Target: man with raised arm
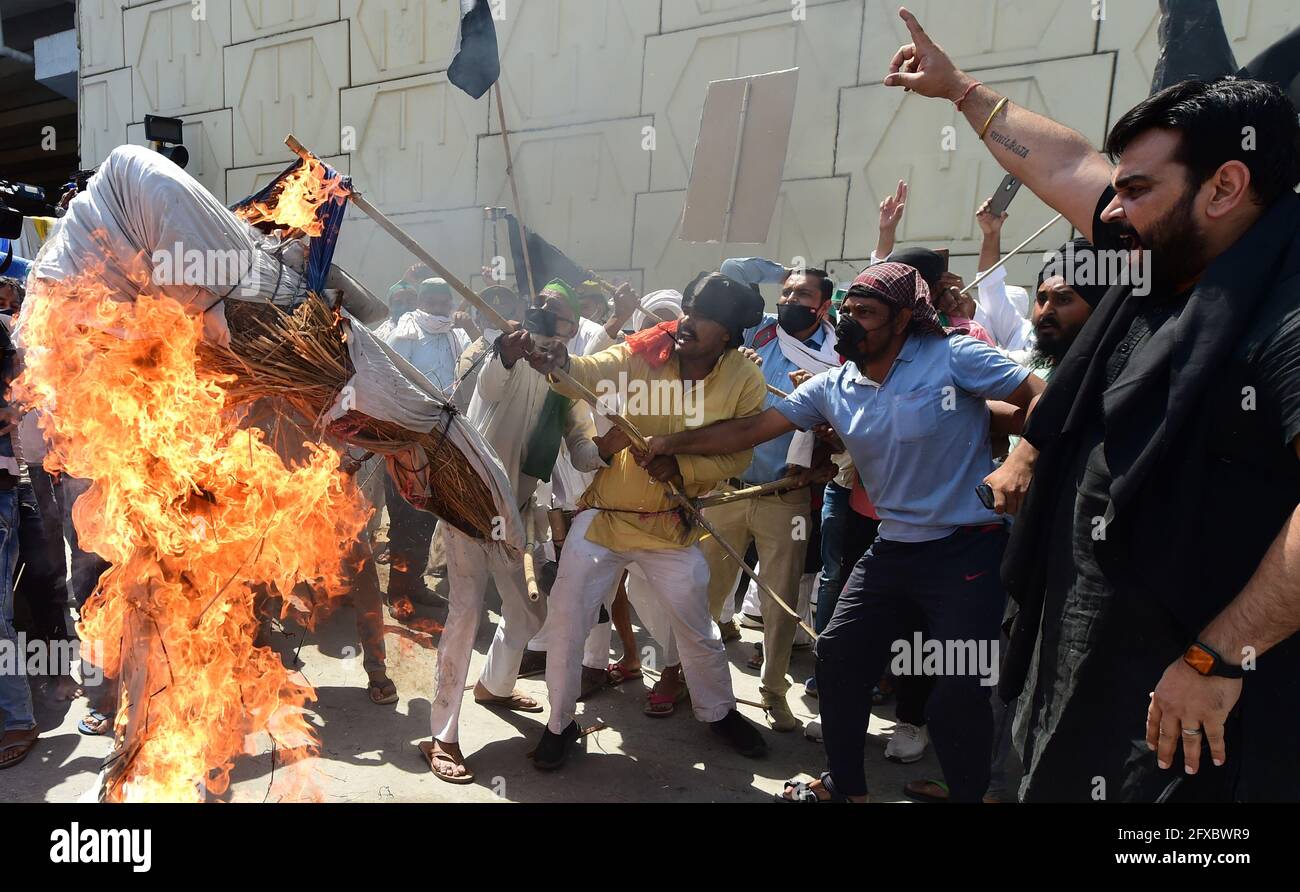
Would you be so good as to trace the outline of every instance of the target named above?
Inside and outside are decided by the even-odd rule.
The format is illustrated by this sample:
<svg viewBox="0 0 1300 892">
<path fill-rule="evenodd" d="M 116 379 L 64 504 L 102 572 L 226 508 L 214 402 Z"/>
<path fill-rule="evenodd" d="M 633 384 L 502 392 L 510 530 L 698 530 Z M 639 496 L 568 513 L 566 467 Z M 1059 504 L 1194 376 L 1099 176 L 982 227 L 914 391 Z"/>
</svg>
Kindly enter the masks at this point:
<svg viewBox="0 0 1300 892">
<path fill-rule="evenodd" d="M 1102 155 L 1079 133 L 1018 106 L 959 70 L 906 9 L 899 11 L 913 38 L 894 55 L 885 84 L 954 102 L 999 163 L 1072 223 L 1100 251 L 1131 255 L 1052 376 L 1051 385 L 1024 429 L 1025 442 L 989 480 L 998 510 L 1019 514 L 1003 570 L 1009 591 L 1019 606 L 1001 685 L 1006 700 L 1021 695 L 1018 728 L 1026 769 L 1021 794 L 1025 800 L 1296 800 L 1300 792 L 1294 761 L 1300 725 L 1300 448 L 1300 196 L 1300 128 L 1295 107 L 1275 84 L 1231 78 L 1175 84 L 1144 100 L 1115 123 Z"/>
<path fill-rule="evenodd" d="M 919 610 L 943 653 L 953 653 L 957 644 L 969 651 L 995 654 L 1006 598 L 997 572 L 1007 538 L 1004 521 L 976 499 L 975 488 L 993 468 L 987 400 L 1006 400 L 1023 413 L 1044 387 L 1042 381 L 992 347 L 967 336 L 947 336 L 929 299 L 928 286 L 917 269 L 888 261 L 867 268 L 844 297 L 836 336 L 845 364 L 806 380 L 785 400 L 759 414 L 650 439 L 644 461 L 651 464 L 665 456 L 710 456 L 751 448 L 794 431 L 829 425 L 849 452 L 881 519 L 878 538 L 854 569 L 815 648 L 822 730 L 829 770 L 811 784 L 789 782 L 780 798 L 789 801 L 866 800 L 867 785 L 863 764 L 872 688 L 894 656 L 912 646 L 907 623 Z M 921 668 L 938 677 L 926 710 L 934 744 L 954 801 L 979 802 L 988 787 L 993 727 L 987 686 L 994 681 L 968 664 Z M 921 667 L 919 652 L 906 665 Z"/>
</svg>

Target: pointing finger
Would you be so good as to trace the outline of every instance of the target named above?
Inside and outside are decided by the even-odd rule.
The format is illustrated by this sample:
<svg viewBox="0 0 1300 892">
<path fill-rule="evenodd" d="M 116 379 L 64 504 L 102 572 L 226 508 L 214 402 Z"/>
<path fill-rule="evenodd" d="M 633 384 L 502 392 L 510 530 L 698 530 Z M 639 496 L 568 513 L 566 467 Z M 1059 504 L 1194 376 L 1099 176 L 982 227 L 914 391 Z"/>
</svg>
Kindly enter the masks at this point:
<svg viewBox="0 0 1300 892">
<path fill-rule="evenodd" d="M 910 11 L 904 7 L 899 9 L 899 16 L 905 23 L 912 37 L 915 44 L 919 47 L 926 45 L 934 45 L 919 22 L 916 18 Z"/>
</svg>

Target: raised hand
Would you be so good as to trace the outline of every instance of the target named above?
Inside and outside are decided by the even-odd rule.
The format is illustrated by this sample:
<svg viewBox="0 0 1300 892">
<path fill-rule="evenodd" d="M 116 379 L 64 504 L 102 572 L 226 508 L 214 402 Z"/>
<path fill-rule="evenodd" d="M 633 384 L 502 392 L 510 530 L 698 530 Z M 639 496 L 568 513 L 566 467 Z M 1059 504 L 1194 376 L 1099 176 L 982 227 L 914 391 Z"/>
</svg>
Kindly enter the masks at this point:
<svg viewBox="0 0 1300 892">
<path fill-rule="evenodd" d="M 887 230 L 894 231 L 900 221 L 905 208 L 908 186 L 905 181 L 900 180 L 894 195 L 886 197 L 879 205 L 879 227 L 882 231 Z"/>
<path fill-rule="evenodd" d="M 944 50 L 930 38 L 913 14 L 905 8 L 900 8 L 899 15 L 909 30 L 912 42 L 901 47 L 891 61 L 889 73 L 882 82 L 887 86 L 898 86 L 926 97 L 941 97 L 957 102 L 971 80 L 955 66 Z"/>
<path fill-rule="evenodd" d="M 1008 215 L 1005 211 L 1000 216 L 992 214 L 988 209 L 993 199 L 986 199 L 977 211 L 976 217 L 978 225 L 985 236 L 991 236 L 999 234 Z"/>
</svg>

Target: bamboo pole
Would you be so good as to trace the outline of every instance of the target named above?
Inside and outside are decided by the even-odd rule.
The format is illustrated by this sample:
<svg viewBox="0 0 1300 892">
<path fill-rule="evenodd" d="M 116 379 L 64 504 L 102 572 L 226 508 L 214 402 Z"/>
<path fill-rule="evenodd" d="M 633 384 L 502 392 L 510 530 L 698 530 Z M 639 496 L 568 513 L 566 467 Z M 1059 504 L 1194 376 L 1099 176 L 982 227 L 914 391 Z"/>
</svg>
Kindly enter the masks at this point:
<svg viewBox="0 0 1300 892">
<path fill-rule="evenodd" d="M 526 227 L 522 218 L 522 209 L 519 198 L 516 180 L 514 174 L 512 154 L 509 141 L 499 76 L 494 84 L 498 113 L 505 153 L 506 169 L 514 203 L 527 279 L 531 297 L 536 300 L 538 295 L 532 269 Z"/>
<path fill-rule="evenodd" d="M 518 326 L 504 318 L 489 304 L 444 266 L 417 242 L 354 189 L 349 196 L 353 204 L 418 258 L 435 270 L 449 285 L 504 332 L 514 332 Z M 720 535 L 689 498 L 671 481 L 665 481 L 674 502 L 684 510 L 707 532 L 756 584 L 768 596 L 799 623 L 806 632 L 815 638 L 817 633 L 745 562 L 743 557 Z M 620 414 L 609 411 L 597 396 L 562 369 L 555 369 L 549 376 L 578 394 L 624 433 L 638 450 L 646 449 L 646 440 L 635 426 Z M 291 134 L 284 139 L 287 146 L 305 160 L 316 157 Z"/>
<path fill-rule="evenodd" d="M 758 485 L 702 497 L 695 500 L 696 506 L 702 509 L 758 497 L 782 494 L 809 487 L 810 483 L 798 484 L 790 478 L 783 478 L 763 485 Z"/>
<path fill-rule="evenodd" d="M 536 602 L 540 600 L 540 588 L 537 578 L 536 568 L 532 545 L 535 538 L 535 506 L 530 498 L 525 508 L 526 514 L 524 518 L 525 544 L 523 555 L 523 570 L 529 601 Z"/>
</svg>

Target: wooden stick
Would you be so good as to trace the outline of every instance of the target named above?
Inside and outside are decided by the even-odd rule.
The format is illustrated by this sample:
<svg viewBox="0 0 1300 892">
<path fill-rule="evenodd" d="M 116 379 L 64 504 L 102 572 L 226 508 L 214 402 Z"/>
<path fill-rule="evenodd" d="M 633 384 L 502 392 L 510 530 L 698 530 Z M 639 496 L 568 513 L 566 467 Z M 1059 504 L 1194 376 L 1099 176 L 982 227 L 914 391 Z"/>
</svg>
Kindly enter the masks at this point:
<svg viewBox="0 0 1300 892">
<path fill-rule="evenodd" d="M 349 197 L 355 206 L 366 214 L 414 255 L 435 270 L 449 285 L 504 332 L 514 332 L 517 326 L 503 317 L 489 304 L 444 266 L 408 234 L 365 199 L 360 192 L 353 190 Z M 724 550 L 756 584 L 768 596 L 799 623 L 802 628 L 815 638 L 815 632 L 745 561 L 729 543 L 719 535 L 714 527 L 676 485 L 670 481 L 665 483 L 675 503 L 686 511 L 699 526 L 712 536 Z M 632 444 L 639 450 L 646 449 L 646 440 L 636 427 L 620 414 L 610 411 L 597 396 L 562 369 L 555 369 L 549 376 L 575 392 L 627 435 Z M 286 146 L 305 159 L 316 157 L 290 134 L 285 140 Z"/>
<path fill-rule="evenodd" d="M 529 600 L 535 602 L 539 601 L 541 593 L 537 578 L 535 560 L 532 548 L 533 541 L 535 537 L 535 510 L 531 497 L 525 509 L 526 515 L 524 519 L 525 539 L 525 546 L 523 554 L 523 571 Z"/>
<path fill-rule="evenodd" d="M 982 274 L 978 275 L 976 279 L 958 292 L 964 294 L 980 284 L 993 272 L 1001 267 L 1012 257 L 1022 250 L 1033 240 L 1042 234 L 1049 228 L 1063 218 L 1063 214 L 1059 213 L 1037 231 L 1026 239 Z"/>
<path fill-rule="evenodd" d="M 707 508 L 742 500 L 776 494 L 782 494 L 809 487 L 811 483 L 797 484 L 789 478 L 785 478 L 768 483 L 702 497 L 695 500 L 695 504 L 700 508 Z"/>
<path fill-rule="evenodd" d="M 535 300 L 538 296 L 533 275 L 525 225 L 522 216 L 522 209 L 519 198 L 513 167 L 513 163 L 504 110 L 499 76 L 494 86 L 506 162 L 506 170 L 512 193 L 515 209 L 526 274 L 531 297 Z"/>
</svg>

